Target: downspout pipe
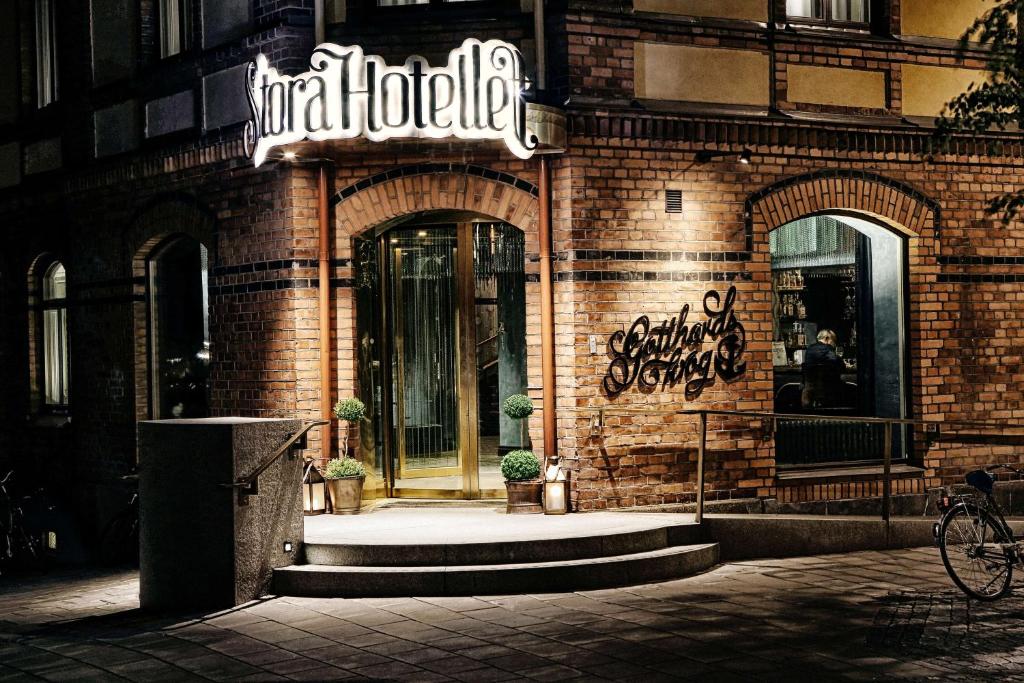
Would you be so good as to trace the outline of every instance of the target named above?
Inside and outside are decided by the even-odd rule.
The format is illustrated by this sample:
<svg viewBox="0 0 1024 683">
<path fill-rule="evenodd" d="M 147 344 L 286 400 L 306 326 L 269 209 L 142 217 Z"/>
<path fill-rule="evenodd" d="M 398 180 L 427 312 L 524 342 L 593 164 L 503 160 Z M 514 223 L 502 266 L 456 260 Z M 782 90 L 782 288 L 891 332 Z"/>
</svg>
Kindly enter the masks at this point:
<svg viewBox="0 0 1024 683">
<path fill-rule="evenodd" d="M 330 241 L 328 190 L 327 174 L 329 166 L 325 163 L 320 163 L 318 173 L 318 263 L 319 333 L 320 414 L 322 419 L 327 421 L 322 430 L 321 457 L 325 463 L 333 456 L 333 447 L 331 390 L 332 386 L 331 336 Z"/>
<path fill-rule="evenodd" d="M 547 88 L 546 77 L 547 73 L 546 60 L 546 36 L 544 2 L 543 0 L 534 0 L 534 30 L 537 88 L 542 94 Z"/>
<path fill-rule="evenodd" d="M 547 155 L 539 155 L 539 213 L 538 228 L 540 277 L 541 341 L 543 441 L 545 458 L 556 459 L 558 455 L 556 432 L 556 413 L 555 350 L 552 241 L 551 226 L 551 196 L 550 167 Z"/>
<path fill-rule="evenodd" d="M 325 10 L 326 12 L 325 4 L 326 0 L 314 0 L 314 34 L 315 44 L 318 45 L 325 42 L 325 31 L 326 21 Z"/>
<path fill-rule="evenodd" d="M 546 155 L 540 154 L 538 191 L 539 209 L 538 232 L 539 243 L 542 383 L 542 406 L 544 455 L 546 459 L 557 460 L 555 359 L 552 235 L 551 230 L 551 196 L 550 165 Z M 533 6 L 536 55 L 536 81 L 539 101 L 543 101 L 546 94 L 547 83 L 545 13 L 543 0 L 534 0 Z"/>
</svg>

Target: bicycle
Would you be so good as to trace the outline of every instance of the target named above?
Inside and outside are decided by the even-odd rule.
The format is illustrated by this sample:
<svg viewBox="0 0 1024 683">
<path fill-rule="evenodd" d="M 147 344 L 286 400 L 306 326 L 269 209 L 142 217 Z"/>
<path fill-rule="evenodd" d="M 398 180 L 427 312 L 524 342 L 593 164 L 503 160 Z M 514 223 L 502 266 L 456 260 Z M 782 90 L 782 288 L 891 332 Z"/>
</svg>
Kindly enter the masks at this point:
<svg viewBox="0 0 1024 683">
<path fill-rule="evenodd" d="M 1005 518 L 1002 510 L 992 495 L 995 479 L 991 472 L 1004 469 L 1024 476 L 1024 472 L 1008 464 L 997 464 L 967 473 L 966 483 L 982 495 L 968 494 L 940 496 L 939 505 L 942 516 L 933 529 L 944 565 L 954 583 L 968 596 L 985 601 L 998 600 L 1009 591 L 1014 565 L 1024 565 L 1024 543 L 1015 537 Z"/>
<path fill-rule="evenodd" d="M 103 565 L 109 566 L 118 565 L 126 565 L 139 566 L 139 497 L 138 492 L 134 491 L 127 505 L 109 521 L 100 534 L 98 546 L 99 561 Z M 138 474 L 131 474 L 122 476 L 120 480 L 138 482 Z"/>
<path fill-rule="evenodd" d="M 42 539 L 31 533 L 26 529 L 23 509 L 11 496 L 8 490 L 8 483 L 12 481 L 14 472 L 10 470 L 0 482 L 0 575 L 7 568 L 13 566 L 31 566 L 37 564 L 42 556 Z"/>
</svg>

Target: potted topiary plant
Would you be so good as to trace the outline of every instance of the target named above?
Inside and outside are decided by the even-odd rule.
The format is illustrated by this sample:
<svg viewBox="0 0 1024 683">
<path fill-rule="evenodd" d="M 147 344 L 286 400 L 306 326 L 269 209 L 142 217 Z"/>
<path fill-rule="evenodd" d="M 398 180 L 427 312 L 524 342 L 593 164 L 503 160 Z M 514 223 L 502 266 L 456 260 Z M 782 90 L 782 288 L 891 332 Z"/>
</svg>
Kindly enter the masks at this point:
<svg viewBox="0 0 1024 683">
<path fill-rule="evenodd" d="M 500 468 L 505 481 L 507 493 L 507 514 L 534 513 L 543 513 L 543 483 L 539 478 L 541 470 L 540 464 L 531 450 L 518 449 L 510 452 L 502 458 Z"/>
<path fill-rule="evenodd" d="M 345 423 L 340 432 L 341 442 L 340 454 L 343 459 L 349 455 L 348 446 L 350 427 L 352 423 L 357 422 L 362 419 L 365 414 L 365 404 L 357 398 L 351 397 L 345 399 L 339 400 L 334 407 L 333 412 L 336 418 Z"/>
<path fill-rule="evenodd" d="M 362 463 L 352 458 L 346 457 L 329 460 L 323 475 L 327 482 L 334 514 L 357 514 L 360 509 L 363 484 L 365 479 L 365 469 Z"/>
<path fill-rule="evenodd" d="M 528 396 L 521 394 L 514 394 L 507 397 L 503 403 L 502 410 L 508 417 L 514 420 L 519 421 L 521 432 L 520 436 L 522 445 L 528 447 L 528 436 L 525 432 L 525 419 L 531 415 L 534 411 L 534 407 L 532 401 Z"/>
</svg>

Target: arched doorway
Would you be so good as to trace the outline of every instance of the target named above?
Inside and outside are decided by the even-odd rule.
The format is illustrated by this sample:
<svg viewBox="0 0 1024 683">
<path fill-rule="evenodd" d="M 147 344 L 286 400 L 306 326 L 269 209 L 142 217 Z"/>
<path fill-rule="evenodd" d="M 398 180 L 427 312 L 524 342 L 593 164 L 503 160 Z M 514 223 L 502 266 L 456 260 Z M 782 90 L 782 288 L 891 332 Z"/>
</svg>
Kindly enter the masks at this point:
<svg viewBox="0 0 1024 683">
<path fill-rule="evenodd" d="M 399 497 L 460 498 L 504 497 L 499 467 L 500 458 L 507 450 L 527 446 L 522 425 L 503 416 L 499 406 L 508 395 L 526 392 L 525 288 L 524 233 L 507 223 L 468 212 L 431 212 L 391 222 L 356 239 L 356 363 L 361 397 L 370 409 L 360 427 L 360 454 L 382 494 Z"/>
<path fill-rule="evenodd" d="M 180 235 L 169 238 L 153 249 L 146 261 L 149 398 L 151 419 L 194 418 L 209 416 L 208 382 L 210 357 L 210 338 L 208 281 L 209 275 L 208 252 L 204 245 L 192 237 Z"/>
<path fill-rule="evenodd" d="M 907 391 L 906 238 L 883 225 L 848 214 L 826 213 L 789 221 L 769 233 L 773 292 L 772 302 L 774 391 L 775 411 L 780 413 L 901 418 L 908 415 Z M 876 461 L 883 457 L 884 441 L 882 425 L 818 421 L 780 420 L 776 437 L 776 458 L 779 468 Z M 908 444 L 902 429 L 894 430 L 893 458 L 905 458 Z"/>
</svg>

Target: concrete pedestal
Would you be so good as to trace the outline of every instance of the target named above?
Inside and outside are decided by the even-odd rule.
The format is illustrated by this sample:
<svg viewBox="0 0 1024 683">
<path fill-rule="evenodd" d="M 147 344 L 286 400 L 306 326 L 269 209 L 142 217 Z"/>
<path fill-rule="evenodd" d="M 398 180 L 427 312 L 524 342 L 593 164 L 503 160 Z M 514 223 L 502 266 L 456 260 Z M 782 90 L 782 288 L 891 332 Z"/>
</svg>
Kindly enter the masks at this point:
<svg viewBox="0 0 1024 683">
<path fill-rule="evenodd" d="M 258 495 L 239 497 L 238 489 L 222 487 L 251 473 L 301 426 L 298 419 L 209 418 L 139 422 L 140 456 L 140 600 L 142 608 L 165 609 L 231 607 L 251 600 L 266 592 L 274 568 L 292 564 L 304 538 L 301 493 L 302 459 L 286 453 L 260 476 Z M 292 544 L 290 553 L 284 550 L 285 541 Z"/>
</svg>

